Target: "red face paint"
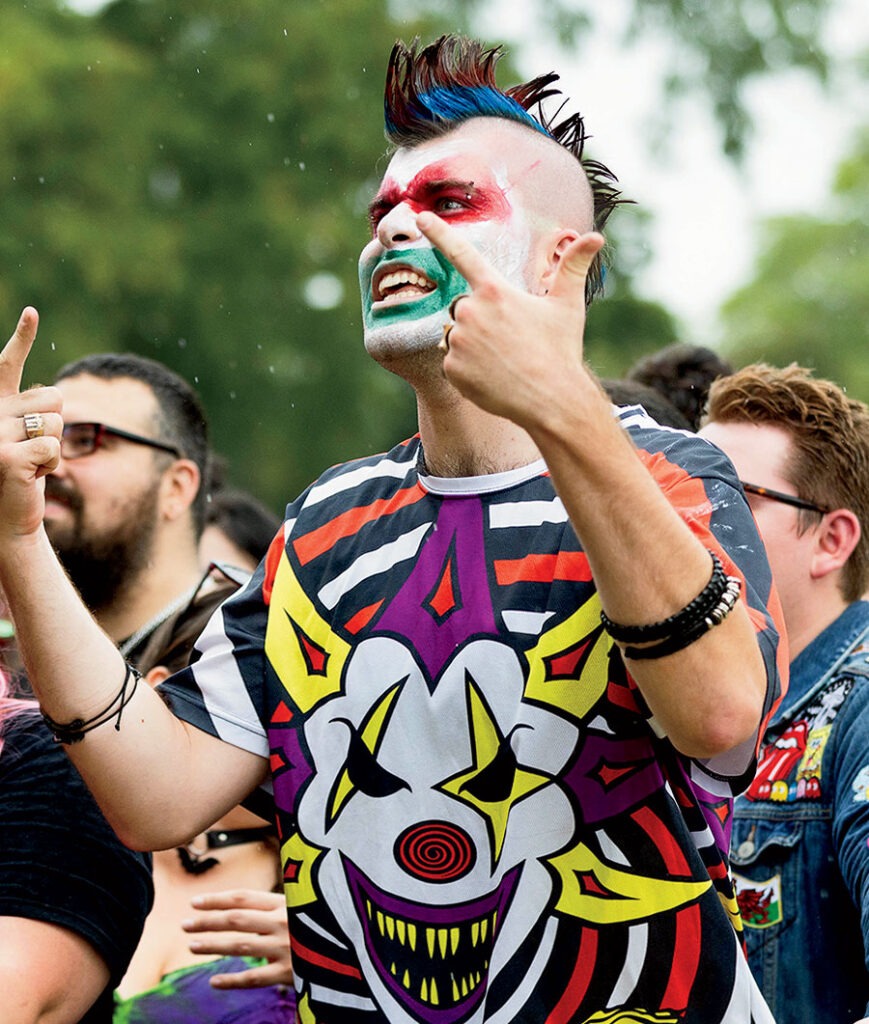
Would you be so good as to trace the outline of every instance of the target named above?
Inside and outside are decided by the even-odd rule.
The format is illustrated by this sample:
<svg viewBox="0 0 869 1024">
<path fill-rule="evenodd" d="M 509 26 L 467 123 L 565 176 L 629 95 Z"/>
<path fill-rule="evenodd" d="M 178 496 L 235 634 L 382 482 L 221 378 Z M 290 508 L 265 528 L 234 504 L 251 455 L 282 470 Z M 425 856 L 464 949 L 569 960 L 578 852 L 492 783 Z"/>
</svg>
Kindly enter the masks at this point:
<svg viewBox="0 0 869 1024">
<path fill-rule="evenodd" d="M 413 177 L 404 189 L 393 178 L 386 178 L 369 209 L 369 216 L 373 234 L 382 219 L 395 207 L 404 203 L 415 213 L 428 210 L 453 223 L 485 221 L 507 221 L 512 211 L 504 191 L 494 182 L 488 172 L 469 176 L 465 173 L 456 176 L 455 160 L 429 164 Z"/>
</svg>

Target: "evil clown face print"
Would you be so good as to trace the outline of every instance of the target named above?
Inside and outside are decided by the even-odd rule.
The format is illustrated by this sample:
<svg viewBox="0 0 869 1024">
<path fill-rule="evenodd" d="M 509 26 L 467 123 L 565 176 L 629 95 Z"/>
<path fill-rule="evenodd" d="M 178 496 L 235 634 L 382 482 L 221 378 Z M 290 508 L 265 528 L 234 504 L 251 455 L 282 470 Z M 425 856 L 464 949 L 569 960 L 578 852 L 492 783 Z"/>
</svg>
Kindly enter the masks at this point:
<svg viewBox="0 0 869 1024">
<path fill-rule="evenodd" d="M 366 349 L 376 358 L 384 360 L 430 348 L 439 342 L 450 302 L 469 288 L 467 282 L 416 228 L 416 215 L 431 210 L 463 233 L 511 283 L 527 288 L 526 271 L 532 246 L 531 217 L 516 182 L 515 161 L 501 155 L 493 160 L 493 154 L 516 149 L 515 133 L 502 140 L 497 150 L 493 138 L 505 128 L 477 120 L 443 137 L 410 149 L 400 149 L 393 157 L 370 211 L 373 238 L 360 254 L 359 271 Z"/>
<path fill-rule="evenodd" d="M 576 741 L 573 728 L 564 720 L 543 724 L 549 713 L 529 707 L 517 718 L 524 680 L 514 653 L 502 644 L 484 640 L 473 642 L 445 667 L 434 691 L 406 645 L 386 637 L 363 641 L 347 665 L 345 695 L 314 714 L 306 731 L 315 760 L 316 776 L 300 807 L 299 826 L 310 842 L 326 850 L 317 879 L 357 951 L 364 950 L 362 970 L 379 1006 L 389 1009 L 390 1020 L 458 1022 L 482 1018 L 481 1000 L 486 988 L 527 936 L 527 922 L 540 920 L 553 886 L 541 858 L 562 846 L 572 831 L 573 819 L 564 792 L 551 782 Z"/>
<path fill-rule="evenodd" d="M 555 782 L 577 744 L 577 725 L 523 699 L 528 675 L 514 649 L 499 641 L 487 585 L 477 506 L 471 531 L 461 528 L 444 513 L 409 576 L 379 612 L 376 632 L 352 647 L 344 645 L 305 598 L 286 562 L 279 569 L 272 600 L 287 609 L 266 641 L 279 674 L 290 679 L 321 674 L 317 690 L 302 698 L 315 704 L 303 727 L 309 776 L 285 798 L 280 775 L 275 780 L 276 802 L 297 805 L 298 838 L 284 855 L 302 866 L 288 898 L 326 904 L 358 957 L 367 987 L 390 1020 L 449 1024 L 484 1019 L 483 1000 L 487 987 L 527 937 L 529 922 L 539 921 L 553 897 L 551 874 L 543 859 L 563 848 L 577 826 L 565 790 Z M 304 665 L 276 660 L 298 650 L 302 637 Z M 301 764 L 302 754 L 288 750 L 285 761 Z"/>
<path fill-rule="evenodd" d="M 382 504 L 361 502 L 353 515 L 302 527 L 274 574 L 265 649 L 280 689 L 269 729 L 275 802 L 282 822 L 282 854 L 302 1020 L 384 1021 L 408 1024 L 503 1024 L 536 1019 L 543 1002 L 600 1010 L 601 993 L 588 980 L 605 974 L 605 1006 L 649 1007 L 649 990 L 669 1008 L 697 998 L 696 975 L 703 958 L 687 955 L 698 929 L 697 901 L 707 898 L 723 914 L 708 877 L 695 872 L 680 853 L 663 814 L 670 803 L 647 738 L 635 729 L 617 736 L 616 719 L 626 713 L 635 724 L 630 693 L 609 675 L 611 645 L 600 624 L 600 602 L 588 587 L 588 560 L 577 550 L 547 561 L 570 592 L 588 594 L 567 613 L 495 603 L 522 598 L 541 576 L 539 559 L 490 559 L 502 532 L 537 515 L 544 530 L 555 511 L 536 502 L 490 509 L 475 496 L 435 503 L 436 519 L 420 518 L 414 486 Z M 363 528 L 366 515 L 391 518 L 392 541 L 375 544 Z M 649 863 L 641 872 L 633 867 L 638 850 Z M 319 558 L 332 558 L 327 571 L 311 569 Z M 531 631 L 525 644 L 514 642 L 516 630 Z"/>
</svg>

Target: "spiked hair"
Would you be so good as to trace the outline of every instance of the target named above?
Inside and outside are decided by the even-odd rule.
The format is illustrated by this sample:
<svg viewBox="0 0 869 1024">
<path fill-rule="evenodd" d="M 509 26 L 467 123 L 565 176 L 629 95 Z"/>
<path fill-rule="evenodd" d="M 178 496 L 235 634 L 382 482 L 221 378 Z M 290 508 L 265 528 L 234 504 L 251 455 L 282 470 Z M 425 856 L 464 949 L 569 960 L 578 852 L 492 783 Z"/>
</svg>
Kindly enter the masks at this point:
<svg viewBox="0 0 869 1024">
<path fill-rule="evenodd" d="M 409 46 L 397 41 L 388 61 L 384 100 L 386 137 L 394 146 L 411 147 L 446 134 L 463 122 L 475 117 L 497 117 L 525 125 L 549 137 L 574 156 L 583 169 L 592 191 L 594 229 L 601 232 L 614 208 L 625 201 L 614 184 L 618 178 L 604 165 L 583 155 L 587 134 L 582 116 L 577 113 L 558 121 L 565 99 L 550 117 L 543 110 L 544 100 L 562 95 L 554 86 L 559 77 L 554 71 L 502 91 L 495 83 L 496 64 L 503 55 L 501 47 L 486 49 L 476 40 L 454 35 L 445 35 L 421 49 L 417 38 Z M 586 303 L 602 290 L 604 273 L 599 253 L 591 266 L 586 284 Z"/>
</svg>

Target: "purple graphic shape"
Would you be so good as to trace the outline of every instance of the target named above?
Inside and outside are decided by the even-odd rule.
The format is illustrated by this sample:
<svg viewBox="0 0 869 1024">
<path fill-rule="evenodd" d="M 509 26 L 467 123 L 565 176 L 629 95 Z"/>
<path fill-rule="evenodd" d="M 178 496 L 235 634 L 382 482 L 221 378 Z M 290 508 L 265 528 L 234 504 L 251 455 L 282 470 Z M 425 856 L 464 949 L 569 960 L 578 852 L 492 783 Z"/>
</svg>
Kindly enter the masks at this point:
<svg viewBox="0 0 869 1024">
<path fill-rule="evenodd" d="M 479 498 L 449 498 L 442 502 L 436 522 L 426 539 L 410 574 L 378 620 L 376 630 L 406 638 L 434 682 L 457 648 L 473 636 L 497 636 L 484 547 L 483 510 Z M 446 613 L 433 607 L 432 598 L 448 569 L 454 598 L 452 608 Z"/>
<path fill-rule="evenodd" d="M 664 779 L 648 741 L 643 738 L 615 741 L 600 735 L 587 735 L 576 758 L 562 778 L 563 784 L 575 794 L 583 821 L 591 826 L 622 814 L 641 804 L 653 793 L 663 788 Z"/>
<path fill-rule="evenodd" d="M 268 729 L 272 778 L 275 805 L 281 811 L 295 815 L 299 797 L 305 785 L 315 772 L 302 747 L 298 730 L 289 725 L 281 726 L 272 724 Z"/>
<path fill-rule="evenodd" d="M 732 815 L 729 811 L 731 806 L 727 798 L 711 793 L 689 777 L 685 773 L 685 785 L 694 795 L 704 819 L 714 838 L 717 848 L 726 854 L 730 847 L 730 842 L 733 820 Z M 728 812 L 724 822 L 715 810 L 724 803 L 728 803 Z"/>
</svg>

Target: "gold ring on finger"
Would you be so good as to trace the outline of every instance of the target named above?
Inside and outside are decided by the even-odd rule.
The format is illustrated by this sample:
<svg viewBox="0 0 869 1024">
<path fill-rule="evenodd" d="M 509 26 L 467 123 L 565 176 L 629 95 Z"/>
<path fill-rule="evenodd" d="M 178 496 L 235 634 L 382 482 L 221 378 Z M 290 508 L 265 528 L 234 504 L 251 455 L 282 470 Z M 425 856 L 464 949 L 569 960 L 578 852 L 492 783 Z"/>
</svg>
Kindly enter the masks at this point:
<svg viewBox="0 0 869 1024">
<path fill-rule="evenodd" d="M 43 436 L 45 432 L 45 423 L 42 414 L 38 413 L 28 413 L 23 416 L 24 425 L 26 437 L 29 440 Z"/>
</svg>

